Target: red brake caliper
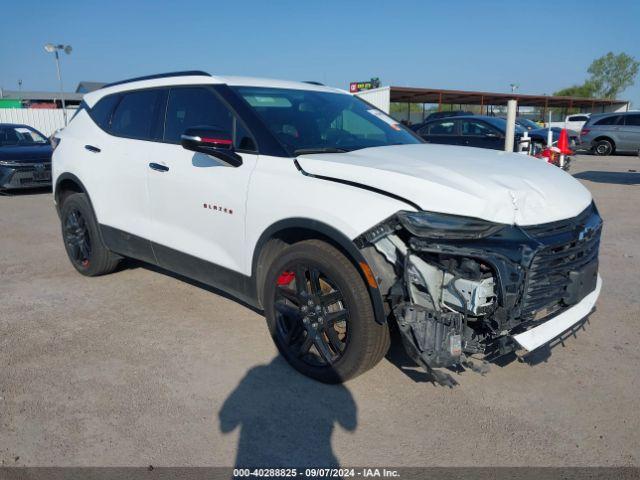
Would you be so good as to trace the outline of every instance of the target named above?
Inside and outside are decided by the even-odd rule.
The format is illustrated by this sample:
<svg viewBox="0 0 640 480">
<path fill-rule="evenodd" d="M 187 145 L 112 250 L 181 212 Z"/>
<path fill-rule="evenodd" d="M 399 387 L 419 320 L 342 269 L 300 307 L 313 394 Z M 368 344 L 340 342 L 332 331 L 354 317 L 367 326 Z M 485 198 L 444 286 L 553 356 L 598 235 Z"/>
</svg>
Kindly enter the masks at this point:
<svg viewBox="0 0 640 480">
<path fill-rule="evenodd" d="M 295 277 L 295 273 L 290 271 L 285 271 L 278 277 L 277 281 L 277 285 L 280 286 L 285 286 L 291 283 L 291 282 Z"/>
</svg>

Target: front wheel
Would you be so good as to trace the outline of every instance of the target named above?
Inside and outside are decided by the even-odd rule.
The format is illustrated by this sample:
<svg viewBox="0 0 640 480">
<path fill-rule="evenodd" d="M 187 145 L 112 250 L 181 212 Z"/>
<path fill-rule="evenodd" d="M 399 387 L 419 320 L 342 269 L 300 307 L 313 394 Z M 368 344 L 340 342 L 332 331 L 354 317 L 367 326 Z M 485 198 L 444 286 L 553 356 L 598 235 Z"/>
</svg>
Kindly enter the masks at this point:
<svg viewBox="0 0 640 480">
<path fill-rule="evenodd" d="M 365 283 L 353 264 L 339 251 L 323 241 L 311 240 L 297 243 L 284 250 L 271 266 L 265 278 L 264 301 L 265 312 L 270 332 L 280 352 L 295 369 L 308 376 L 326 383 L 339 383 L 359 375 L 377 364 L 387 352 L 389 345 L 389 333 L 387 325 L 380 325 L 375 320 L 370 297 Z"/>
</svg>

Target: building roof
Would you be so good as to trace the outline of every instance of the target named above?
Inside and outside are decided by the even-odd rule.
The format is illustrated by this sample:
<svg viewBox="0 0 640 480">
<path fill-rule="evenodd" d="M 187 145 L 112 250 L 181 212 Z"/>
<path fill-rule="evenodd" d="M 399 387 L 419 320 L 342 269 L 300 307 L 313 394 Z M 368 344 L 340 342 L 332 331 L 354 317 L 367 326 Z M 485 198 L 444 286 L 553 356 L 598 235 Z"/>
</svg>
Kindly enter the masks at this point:
<svg viewBox="0 0 640 480">
<path fill-rule="evenodd" d="M 620 105 L 628 104 L 628 101 L 620 100 L 600 99 L 576 97 L 541 95 L 534 95 L 510 93 L 499 93 L 474 91 L 451 90 L 428 88 L 406 87 L 390 86 L 390 101 L 401 103 L 417 103 L 479 105 L 506 105 L 509 99 L 516 99 L 521 106 L 578 108 L 583 107 L 592 108 L 597 106 Z"/>
<path fill-rule="evenodd" d="M 60 92 L 28 91 L 20 91 L 0 89 L 0 98 L 15 99 L 49 102 L 60 100 Z M 83 93 L 77 93 L 65 92 L 64 95 L 65 101 L 79 103 L 83 97 Z"/>
<path fill-rule="evenodd" d="M 87 93 L 101 88 L 107 83 L 105 82 L 84 81 L 80 81 L 76 89 L 76 93 Z"/>
</svg>

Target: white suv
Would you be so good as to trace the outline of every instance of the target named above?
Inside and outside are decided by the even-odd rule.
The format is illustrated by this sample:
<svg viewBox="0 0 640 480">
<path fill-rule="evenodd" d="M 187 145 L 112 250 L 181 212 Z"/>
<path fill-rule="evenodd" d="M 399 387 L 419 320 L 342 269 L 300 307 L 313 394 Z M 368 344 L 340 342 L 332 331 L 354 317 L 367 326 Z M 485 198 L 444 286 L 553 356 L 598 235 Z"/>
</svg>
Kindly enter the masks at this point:
<svg viewBox="0 0 640 480">
<path fill-rule="evenodd" d="M 203 72 L 180 72 L 118 82 L 86 95 L 80 111 L 61 133 L 53 158 L 54 191 L 66 250 L 73 265 L 83 275 L 92 276 L 113 272 L 122 257 L 133 257 L 216 287 L 264 311 L 272 337 L 285 358 L 300 372 L 327 383 L 347 380 L 374 366 L 388 351 L 390 326 L 397 327 L 408 355 L 440 379 L 438 367 L 470 366 L 471 357 L 489 359 L 517 350 L 532 350 L 551 341 L 590 313 L 599 294 L 598 251 L 602 223 L 589 192 L 568 174 L 535 158 L 482 149 L 427 144 L 384 113 L 348 93 L 312 83 L 211 76 Z"/>
</svg>

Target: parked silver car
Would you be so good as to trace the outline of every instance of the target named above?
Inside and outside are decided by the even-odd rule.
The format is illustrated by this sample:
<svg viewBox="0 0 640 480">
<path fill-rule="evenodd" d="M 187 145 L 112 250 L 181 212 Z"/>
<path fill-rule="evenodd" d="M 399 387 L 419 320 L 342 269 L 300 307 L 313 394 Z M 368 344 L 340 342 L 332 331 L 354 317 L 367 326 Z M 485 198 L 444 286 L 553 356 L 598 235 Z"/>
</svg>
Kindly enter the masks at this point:
<svg viewBox="0 0 640 480">
<path fill-rule="evenodd" d="M 594 153 L 598 155 L 610 155 L 614 153 L 637 153 L 640 148 L 640 111 L 636 112 L 612 113 L 592 115 L 581 131 L 581 137 L 582 145 L 589 146 Z"/>
</svg>

